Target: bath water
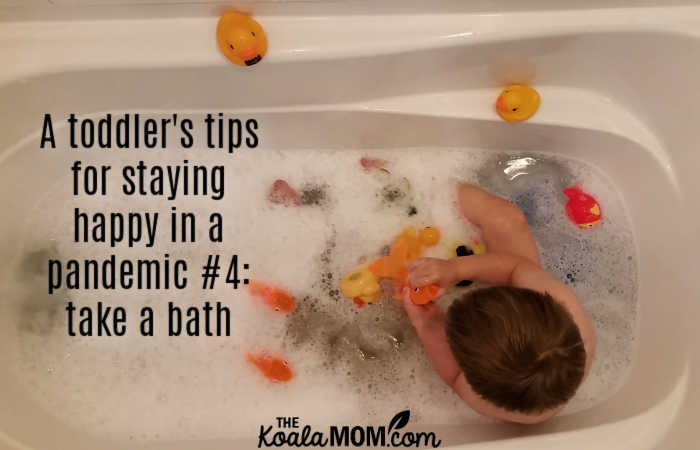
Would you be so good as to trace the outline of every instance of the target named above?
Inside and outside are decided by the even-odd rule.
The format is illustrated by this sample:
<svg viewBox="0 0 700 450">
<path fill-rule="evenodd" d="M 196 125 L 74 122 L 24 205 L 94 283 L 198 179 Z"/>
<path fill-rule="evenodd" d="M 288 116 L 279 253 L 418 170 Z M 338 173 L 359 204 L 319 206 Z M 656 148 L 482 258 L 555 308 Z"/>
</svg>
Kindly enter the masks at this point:
<svg viewBox="0 0 700 450">
<path fill-rule="evenodd" d="M 72 197 L 69 157 L 54 157 L 36 170 L 43 174 L 23 198 L 25 213 L 8 226 L 12 232 L 0 237 L 0 246 L 10 256 L 0 270 L 0 310 L 17 345 L 10 364 L 36 403 L 63 421 L 93 434 L 135 441 L 232 438 L 257 434 L 258 427 L 280 416 L 299 416 L 306 425 L 384 423 L 401 409 L 412 410 L 412 424 L 456 424 L 483 421 L 443 384 L 430 365 L 400 305 L 390 299 L 359 309 L 339 293 L 339 281 L 347 271 L 384 253 L 396 234 L 408 225 L 440 227 L 443 240 L 426 254 L 448 258 L 455 243 L 468 243 L 480 234 L 462 219 L 454 206 L 456 181 L 473 182 L 513 200 L 526 212 L 547 268 L 573 288 L 594 320 L 599 344 L 591 374 L 563 413 L 584 409 L 604 400 L 618 387 L 630 365 L 636 333 L 637 303 L 636 258 L 632 230 L 621 198 L 605 175 L 579 161 L 534 154 L 497 153 L 464 148 L 344 150 L 243 151 L 226 161 L 226 196 L 222 200 L 182 197 L 171 203 L 145 197 L 121 197 L 115 183 L 107 197 Z M 72 242 L 72 213 L 75 206 L 92 211 L 169 211 L 171 206 L 198 215 L 197 243 L 170 244 L 165 231 L 156 237 L 154 247 L 111 248 L 118 258 L 170 258 L 188 260 L 192 282 L 209 254 L 236 255 L 251 267 L 244 276 L 285 287 L 297 298 L 297 309 L 287 316 L 271 310 L 243 289 L 234 290 L 220 279 L 213 291 L 201 290 L 197 281 L 182 291 L 60 291 L 49 297 L 46 287 L 46 261 L 51 258 L 104 258 L 104 247 Z M 170 301 L 181 307 L 200 306 L 206 301 L 220 301 L 231 310 L 231 337 L 168 337 L 167 306 Z M 124 337 L 68 337 L 64 305 L 69 300 L 77 306 L 103 303 L 126 308 L 129 326 Z M 582 231 L 566 220 L 561 188 L 578 183 L 598 198 L 604 217 L 601 227 Z M 270 384 L 246 360 L 245 353 L 266 350 L 284 355 L 297 376 L 287 384 Z M 28 150 L 8 159 L 0 168 L 0 191 L 9 193 L 19 177 L 12 174 L 40 159 Z M 285 207 L 267 202 L 268 187 L 280 177 L 301 192 L 302 206 Z M 224 215 L 223 244 L 208 242 L 205 225 L 209 214 L 216 211 Z M 156 314 L 154 337 L 142 337 L 137 332 L 139 308 L 150 305 Z M 91 161 L 119 166 L 134 164 L 128 154 L 105 152 Z M 358 164 L 361 157 L 385 158 L 387 171 L 366 171 Z M 150 154 L 147 163 L 177 163 L 182 160 L 177 151 Z M 195 163 L 212 166 L 221 163 L 221 156 L 202 152 Z M 438 302 L 444 308 L 465 290 L 455 289 Z"/>
</svg>

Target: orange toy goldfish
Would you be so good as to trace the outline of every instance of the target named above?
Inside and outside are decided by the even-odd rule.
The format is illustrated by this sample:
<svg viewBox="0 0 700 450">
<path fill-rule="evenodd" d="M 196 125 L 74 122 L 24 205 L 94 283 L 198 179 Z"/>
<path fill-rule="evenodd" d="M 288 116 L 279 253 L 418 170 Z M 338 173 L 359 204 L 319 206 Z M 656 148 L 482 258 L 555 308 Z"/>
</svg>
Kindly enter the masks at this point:
<svg viewBox="0 0 700 450">
<path fill-rule="evenodd" d="M 276 382 L 289 382 L 294 376 L 294 372 L 285 360 L 272 356 L 266 353 L 253 354 L 247 353 L 246 358 L 251 363 L 269 380 Z"/>
<path fill-rule="evenodd" d="M 283 290 L 267 284 L 256 282 L 251 280 L 248 286 L 252 294 L 263 300 L 265 304 L 277 311 L 285 313 L 290 313 L 294 310 L 296 305 L 295 300 L 290 294 Z"/>
<path fill-rule="evenodd" d="M 424 305 L 429 303 L 435 299 L 440 295 L 441 291 L 440 287 L 435 284 L 431 284 L 423 286 L 417 287 L 409 284 L 407 279 L 408 275 L 407 267 L 404 267 L 401 272 L 401 277 L 399 280 L 395 280 L 395 293 L 394 297 L 398 300 L 402 299 L 406 290 L 410 300 L 417 305 Z"/>
<path fill-rule="evenodd" d="M 429 285 L 420 287 L 415 287 L 409 286 L 409 297 L 414 304 L 419 305 L 424 305 L 429 303 L 435 299 L 439 295 L 440 291 L 440 287 L 434 284 Z"/>
<path fill-rule="evenodd" d="M 602 218 L 602 213 L 598 202 L 590 195 L 582 191 L 581 187 L 575 186 L 563 190 L 563 192 L 569 199 L 565 207 L 567 215 L 572 222 L 581 228 L 593 228 L 601 222 Z"/>
</svg>

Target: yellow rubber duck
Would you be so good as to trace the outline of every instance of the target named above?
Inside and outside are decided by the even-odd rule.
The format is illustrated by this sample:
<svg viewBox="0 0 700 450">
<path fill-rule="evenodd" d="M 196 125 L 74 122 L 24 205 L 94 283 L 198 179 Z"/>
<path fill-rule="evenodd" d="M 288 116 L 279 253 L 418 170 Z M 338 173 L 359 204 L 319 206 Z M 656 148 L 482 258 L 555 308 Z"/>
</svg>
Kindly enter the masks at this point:
<svg viewBox="0 0 700 450">
<path fill-rule="evenodd" d="M 341 290 L 344 296 L 365 303 L 373 303 L 377 301 L 380 294 L 381 288 L 375 275 L 366 267 L 362 267 L 354 270 L 341 280 Z"/>
<path fill-rule="evenodd" d="M 254 20 L 248 15 L 243 13 L 231 11 L 223 14 L 219 20 L 217 27 L 217 42 L 222 53 L 233 63 L 242 66 L 250 66 L 258 63 L 266 53 L 267 49 L 267 38 L 260 24 Z"/>
<path fill-rule="evenodd" d="M 540 104 L 540 97 L 537 91 L 531 87 L 523 85 L 514 84 L 506 87 L 499 96 L 496 102 L 496 109 L 501 118 L 509 122 L 518 122 L 526 120 L 533 116 L 538 109 Z"/>
</svg>

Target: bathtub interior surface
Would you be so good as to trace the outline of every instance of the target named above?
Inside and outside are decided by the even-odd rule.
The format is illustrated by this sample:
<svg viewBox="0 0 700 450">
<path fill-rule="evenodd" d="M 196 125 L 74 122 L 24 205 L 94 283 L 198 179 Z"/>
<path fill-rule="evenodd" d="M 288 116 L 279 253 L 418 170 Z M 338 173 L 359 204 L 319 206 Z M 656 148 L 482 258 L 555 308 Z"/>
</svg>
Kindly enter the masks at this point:
<svg viewBox="0 0 700 450">
<path fill-rule="evenodd" d="M 37 118 L 48 112 L 62 117 L 71 112 L 86 115 L 106 111 L 224 111 L 264 117 L 272 124 L 266 130 L 264 148 L 400 148 L 416 146 L 459 146 L 497 151 L 548 152 L 586 160 L 614 180 L 628 207 L 638 245 L 640 321 L 638 349 L 633 368 L 619 391 L 598 406 L 531 428 L 494 424 L 465 427 L 435 427 L 445 444 L 483 443 L 506 438 L 547 435 L 555 442 L 555 432 L 571 432 L 634 419 L 652 410 L 674 392 L 683 378 L 689 359 L 689 320 L 697 295 L 688 248 L 697 249 L 698 221 L 691 202 L 700 192 L 695 176 L 700 159 L 690 138 L 695 125 L 689 112 L 699 99 L 694 89 L 700 68 L 691 63 L 700 59 L 700 42 L 693 36 L 641 31 L 624 33 L 572 34 L 566 35 L 336 59 L 262 64 L 253 78 L 224 66 L 136 69 L 82 70 L 27 77 L 0 86 L 0 117 L 6 130 L 0 138 L 0 159 L 38 140 Z M 4 365 L 0 372 L 0 397 L 13 408 L 0 408 L 0 428 L 7 438 L 37 448 L 49 448 L 55 442 L 69 443 L 71 448 L 119 447 L 77 430 L 70 430 L 28 400 L 14 373 Z M 500 81 L 510 79 L 535 80 L 546 101 L 534 121 L 516 126 L 497 121 L 489 107 Z M 197 448 L 246 447 L 254 441 L 237 442 L 196 442 Z M 14 353 L 12 340 L 0 338 L 0 356 Z M 18 211 L 22 206 L 9 195 L 3 195 L 3 205 Z M 191 448 L 193 443 L 165 443 L 152 448 Z M 0 337 L 6 337 L 9 315 L 0 316 Z M 457 106 L 444 98 L 468 100 Z M 369 66 L 374 70 L 371 77 L 363 76 Z M 5 236 L 6 225 L 0 223 L 0 236 Z M 602 101 L 579 102 L 584 98 Z"/>
<path fill-rule="evenodd" d="M 599 166 L 606 163 L 607 155 L 615 154 L 620 163 L 635 158 L 639 167 L 629 182 L 633 186 L 643 185 L 643 179 L 654 178 L 664 179 L 665 175 L 653 156 L 638 144 L 613 134 L 567 127 L 535 124 L 514 130 L 505 122 L 391 113 L 330 110 L 311 112 L 256 113 L 255 116 L 264 130 L 264 144 L 258 149 L 241 151 L 294 151 L 298 149 L 332 149 L 336 151 L 359 148 L 365 150 L 397 148 L 407 152 L 414 148 L 459 148 L 480 149 L 495 153 L 509 151 L 524 154 L 540 152 L 580 159 Z M 8 158 L 4 164 L 11 164 L 2 185 L 17 187 L 17 193 L 4 201 L 5 209 L 14 217 L 21 217 L 27 206 L 37 203 L 36 193 L 57 188 L 51 178 L 57 167 L 65 167 L 67 163 L 63 150 L 46 155 L 47 159 L 33 167 L 34 177 L 27 179 L 25 170 L 37 156 L 30 144 L 16 150 L 15 158 Z M 505 427 L 499 424 L 478 423 L 460 427 L 460 433 L 453 438 L 456 428 L 434 424 L 428 430 L 440 429 L 446 444 L 485 441 L 513 433 L 522 434 L 516 427 Z M 16 246 L 16 226 L 10 221 L 0 224 L 1 248 L 14 260 L 23 251 Z M 23 336 L 8 331 L 16 327 L 16 313 L 9 308 L 5 314 L 5 355 L 12 355 L 17 349 L 17 338 Z M 9 381 L 3 384 L 21 398 L 28 387 Z M 22 406 L 28 408 L 27 415 L 33 417 L 41 407 L 25 401 Z M 56 129 L 56 142 L 67 142 L 67 129 Z M 673 197 L 672 185 L 668 183 L 657 195 Z M 562 415 L 561 429 L 566 429 L 567 413 Z M 600 414 L 596 414 L 595 423 L 604 423 Z M 603 404 L 608 397 L 597 399 L 596 404 Z M 626 381 L 620 378 L 616 383 L 619 388 Z M 609 170 L 619 170 L 608 161 Z M 217 441 L 200 444 L 217 446 Z M 580 426 L 580 422 L 574 419 L 575 426 Z M 15 373 L 15 377 L 20 378 L 22 373 Z"/>
</svg>

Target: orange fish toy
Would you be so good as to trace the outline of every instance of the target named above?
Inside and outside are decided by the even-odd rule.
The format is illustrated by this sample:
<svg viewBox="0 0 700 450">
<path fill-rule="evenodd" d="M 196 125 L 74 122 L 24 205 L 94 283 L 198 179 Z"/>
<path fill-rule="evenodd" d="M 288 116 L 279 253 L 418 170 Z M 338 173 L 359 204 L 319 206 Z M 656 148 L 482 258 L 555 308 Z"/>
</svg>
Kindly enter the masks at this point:
<svg viewBox="0 0 700 450">
<path fill-rule="evenodd" d="M 424 305 L 429 303 L 434 300 L 438 296 L 440 292 L 440 288 L 434 284 L 424 286 L 420 287 L 415 287 L 409 286 L 409 297 L 414 304 L 419 305 Z"/>
<path fill-rule="evenodd" d="M 565 207 L 568 218 L 579 227 L 584 229 L 588 228 L 592 228 L 598 225 L 602 219 L 602 213 L 599 204 L 594 197 L 586 193 L 578 186 L 563 189 L 563 193 L 568 197 L 568 201 Z"/>
<path fill-rule="evenodd" d="M 251 293 L 262 300 L 265 304 L 276 311 L 287 313 L 294 311 L 296 305 L 294 297 L 283 290 L 268 284 L 257 282 L 251 280 L 248 286 Z"/>
<path fill-rule="evenodd" d="M 266 353 L 260 353 L 256 354 L 248 353 L 246 356 L 247 360 L 257 368 L 263 376 L 264 376 L 269 380 L 275 382 L 289 382 L 294 376 L 294 372 L 286 361 L 280 358 L 272 356 Z"/>
</svg>

